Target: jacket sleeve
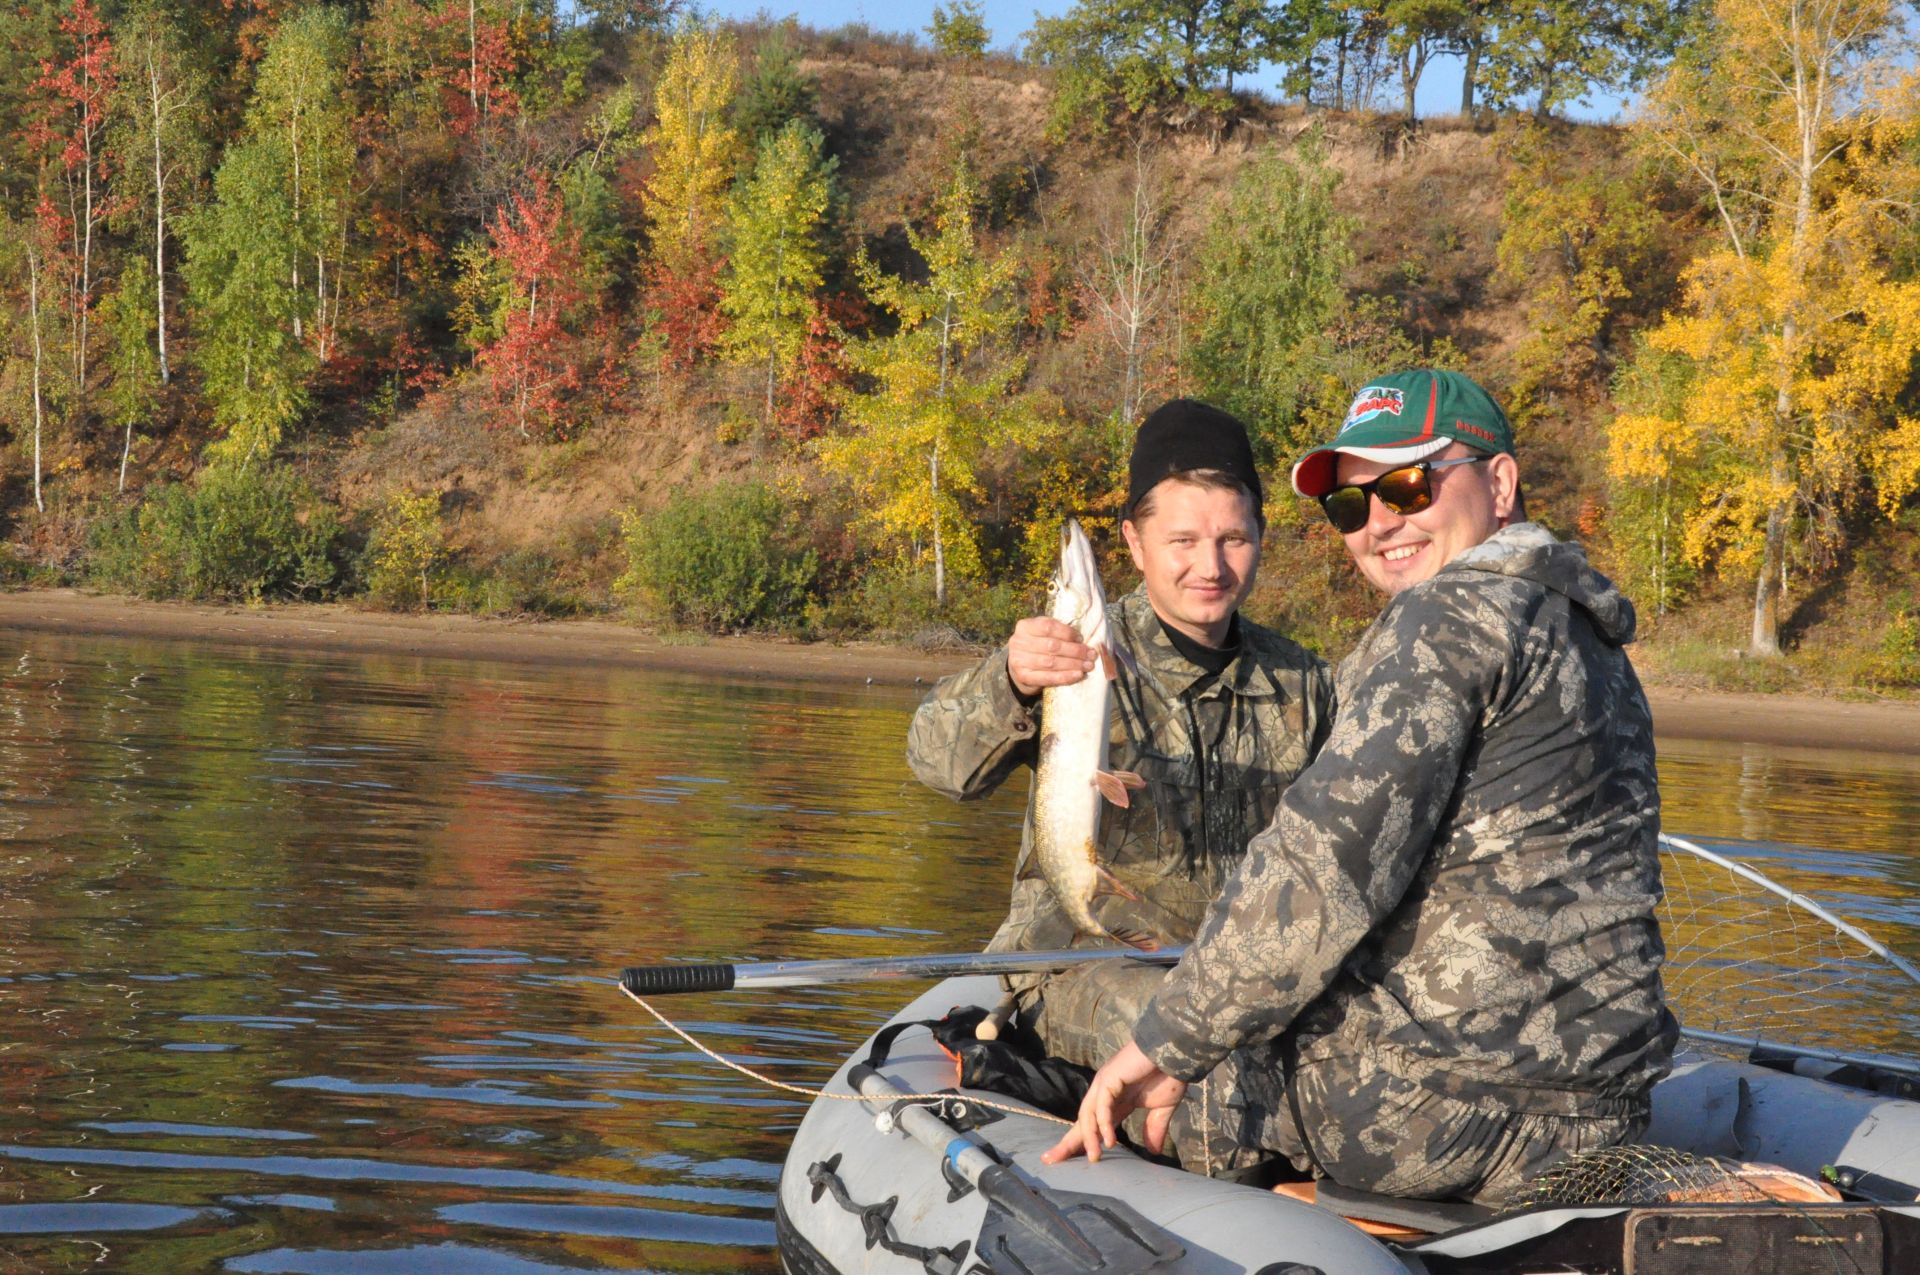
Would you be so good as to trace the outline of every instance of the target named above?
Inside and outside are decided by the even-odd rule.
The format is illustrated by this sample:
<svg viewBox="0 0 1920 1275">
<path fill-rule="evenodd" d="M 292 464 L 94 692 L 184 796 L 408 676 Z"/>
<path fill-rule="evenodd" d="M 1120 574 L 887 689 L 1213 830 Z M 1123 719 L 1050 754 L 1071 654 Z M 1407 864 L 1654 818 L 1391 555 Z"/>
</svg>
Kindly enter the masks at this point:
<svg viewBox="0 0 1920 1275">
<path fill-rule="evenodd" d="M 1004 647 L 972 669 L 943 679 L 917 710 L 908 733 L 907 760 L 914 773 L 927 787 L 959 801 L 993 793 L 1014 769 L 1035 759 L 1039 706 L 1022 703 L 1009 678 Z"/>
<path fill-rule="evenodd" d="M 1199 934 L 1136 1023 L 1133 1040 L 1167 1075 L 1196 1081 L 1243 1043 L 1277 1036 L 1332 983 L 1352 950 L 1397 906 L 1419 870 L 1450 808 L 1475 729 L 1493 693 L 1513 640 L 1485 616 L 1472 616 L 1451 590 L 1414 590 L 1400 596 L 1352 657 L 1326 746 L 1284 793 L 1274 822 L 1258 836 L 1208 913 Z"/>
</svg>

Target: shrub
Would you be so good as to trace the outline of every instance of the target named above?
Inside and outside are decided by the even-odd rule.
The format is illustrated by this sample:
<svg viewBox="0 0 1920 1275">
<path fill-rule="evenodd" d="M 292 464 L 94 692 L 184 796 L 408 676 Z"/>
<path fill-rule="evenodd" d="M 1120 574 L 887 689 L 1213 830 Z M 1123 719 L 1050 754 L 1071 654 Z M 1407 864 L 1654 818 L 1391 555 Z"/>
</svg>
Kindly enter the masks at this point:
<svg viewBox="0 0 1920 1275">
<path fill-rule="evenodd" d="M 714 630 L 768 626 L 799 615 L 818 569 L 814 552 L 800 548 L 777 496 L 761 483 L 730 483 L 674 497 L 661 512 L 647 517 L 631 512 L 622 518 L 629 568 L 615 583 L 616 593 L 648 602 L 676 622 Z"/>
<path fill-rule="evenodd" d="M 890 566 L 876 568 L 845 589 L 834 591 L 830 601 L 809 609 L 807 628 L 833 633 L 879 637 L 927 649 L 940 649 L 963 644 L 996 644 L 1004 641 L 1016 622 L 1044 607 L 1044 600 L 1036 601 L 1032 591 L 1007 583 L 991 584 L 970 578 L 950 579 L 946 607 L 936 606 L 930 572 L 925 568 Z"/>
<path fill-rule="evenodd" d="M 169 484 L 154 490 L 137 510 L 129 510 L 95 524 L 86 571 L 94 584 L 156 598 L 252 601 L 270 597 L 298 597 L 322 593 L 334 582 L 341 529 L 337 516 L 296 472 L 284 467 L 224 461 L 205 468 L 188 484 Z"/>
<path fill-rule="evenodd" d="M 446 553 L 438 496 L 400 493 L 391 500 L 376 522 L 368 548 L 367 592 L 389 605 L 427 607 L 433 602 L 435 574 Z"/>
</svg>

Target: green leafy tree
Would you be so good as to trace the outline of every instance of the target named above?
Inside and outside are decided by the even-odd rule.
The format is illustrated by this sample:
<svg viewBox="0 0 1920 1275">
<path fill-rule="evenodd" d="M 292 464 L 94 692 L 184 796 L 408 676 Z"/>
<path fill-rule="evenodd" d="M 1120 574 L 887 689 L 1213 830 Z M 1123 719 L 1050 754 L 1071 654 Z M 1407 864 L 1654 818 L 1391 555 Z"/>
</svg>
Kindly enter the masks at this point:
<svg viewBox="0 0 1920 1275">
<path fill-rule="evenodd" d="M 312 338 L 318 359 L 325 362 L 333 352 L 342 298 L 349 223 L 353 212 L 352 187 L 355 149 L 351 133 L 355 109 L 347 84 L 348 62 L 353 50 L 351 17 L 345 10 L 327 4 L 296 11 L 274 34 L 260 66 L 246 123 L 253 137 L 275 136 L 287 198 L 286 234 L 291 285 L 295 293 L 310 291 L 311 298 L 296 305 L 290 316 L 295 340 Z"/>
<path fill-rule="evenodd" d="M 123 430 L 123 444 L 118 476 L 118 490 L 124 492 L 136 426 L 148 423 L 163 382 L 163 366 L 154 339 L 156 316 L 154 278 L 145 261 L 137 258 L 126 265 L 103 307 L 108 344 L 108 359 L 114 375 L 108 394 L 110 422 Z"/>
<path fill-rule="evenodd" d="M 583 298 L 596 303 L 631 261 L 632 239 L 623 220 L 622 198 L 616 187 L 616 166 L 641 146 L 637 123 L 643 100 L 631 85 L 621 85 L 605 96 L 588 117 L 576 156 L 562 171 L 558 180 L 568 223 L 577 232 L 580 276 L 576 287 Z"/>
<path fill-rule="evenodd" d="M 984 58 L 989 38 L 989 32 L 984 19 L 984 11 L 978 0 L 953 0 L 948 4 L 936 4 L 933 8 L 928 32 L 936 51 L 943 56 L 968 61 L 978 61 Z"/>
<path fill-rule="evenodd" d="M 1530 0 L 1505 5 L 1493 19 L 1494 35 L 1484 46 L 1483 61 L 1477 68 L 1491 104 L 1512 106 L 1530 98 L 1534 112 L 1543 117 L 1595 90 L 1631 87 L 1666 60 L 1689 7 L 1660 0 Z"/>
<path fill-rule="evenodd" d="M 851 485 L 864 509 L 863 527 L 910 564 L 931 557 L 936 605 L 946 605 L 948 574 L 977 575 L 981 566 L 971 504 L 980 497 L 979 467 L 987 452 L 1034 432 L 1034 421 L 1012 398 L 1025 363 L 999 348 L 1018 318 L 1006 295 L 1015 269 L 1009 257 L 984 254 L 974 231 L 975 187 L 963 164 L 939 200 L 930 235 L 908 228 L 909 243 L 925 264 L 925 282 L 883 273 L 862 255 L 856 266 L 868 299 L 895 319 L 896 331 L 851 346 L 849 361 L 872 382 L 870 391 L 847 396 L 844 432 L 819 440 L 817 454 L 826 469 Z"/>
<path fill-rule="evenodd" d="M 818 92 L 813 78 L 800 70 L 798 55 L 786 23 L 771 30 L 758 48 L 752 72 L 746 77 L 732 106 L 734 132 L 748 144 L 742 155 L 750 159 L 764 138 L 776 134 L 792 120 L 813 121 L 816 115 Z"/>
<path fill-rule="evenodd" d="M 1277 5 L 1254 0 L 1082 0 L 1061 17 L 1039 17 L 1028 37 L 1029 55 L 1057 69 L 1053 124 L 1056 133 L 1081 123 L 1103 132 L 1117 112 L 1134 117 L 1154 109 L 1177 108 L 1218 114 L 1229 105 L 1236 77 L 1249 73 L 1265 61 L 1290 61 L 1294 51 L 1283 39 L 1290 32 Z"/>
<path fill-rule="evenodd" d="M 285 177 L 289 166 L 283 138 L 276 133 L 244 139 L 230 147 L 215 174 L 212 202 L 185 219 L 186 278 L 196 334 L 195 353 L 216 424 L 225 434 L 214 446 L 221 454 L 240 458 L 269 456 L 286 430 L 306 409 L 308 383 L 317 360 L 297 334 L 295 323 L 310 298 L 296 287 L 289 231 L 294 213 Z"/>
<path fill-rule="evenodd" d="M 827 257 L 821 238 L 830 205 L 835 161 L 822 155 L 823 139 L 818 130 L 796 119 L 762 144 L 752 174 L 737 187 L 729 206 L 731 248 L 720 307 L 732 324 L 722 340 L 722 349 L 734 362 L 763 369 L 764 399 L 761 431 L 774 424 L 775 392 L 781 378 L 794 368 L 804 347 Z"/>
<path fill-rule="evenodd" d="M 1199 394 L 1241 415 L 1252 427 L 1257 447 L 1270 459 L 1291 454 L 1300 442 L 1301 411 L 1315 373 L 1326 359 L 1329 328 L 1345 302 L 1342 278 L 1351 261 L 1355 220 L 1336 210 L 1333 197 L 1341 176 L 1328 162 L 1324 141 L 1311 134 L 1291 158 L 1276 148 L 1244 168 L 1209 225 L 1199 251 L 1200 274 L 1192 293 L 1192 333 L 1186 363 Z"/>
</svg>

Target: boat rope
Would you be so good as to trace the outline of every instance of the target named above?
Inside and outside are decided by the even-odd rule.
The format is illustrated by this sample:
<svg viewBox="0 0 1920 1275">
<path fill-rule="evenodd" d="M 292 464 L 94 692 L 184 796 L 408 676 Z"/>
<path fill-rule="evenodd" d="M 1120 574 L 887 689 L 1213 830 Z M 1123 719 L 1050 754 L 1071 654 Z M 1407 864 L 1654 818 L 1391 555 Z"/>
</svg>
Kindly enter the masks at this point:
<svg viewBox="0 0 1920 1275">
<path fill-rule="evenodd" d="M 865 1096 L 854 1093 L 836 1093 L 781 1081 L 726 1058 L 697 1039 L 669 1019 L 643 998 L 622 984 L 620 990 L 672 1033 L 704 1055 L 725 1067 L 772 1088 L 808 1098 L 860 1102 L 866 1102 Z M 1035 1108 L 1001 1103 L 970 1095 L 964 1101 L 980 1107 L 1068 1126 L 1074 1123 Z M 954 1099 L 953 1093 L 912 1093 L 900 1095 L 895 1102 L 945 1103 Z"/>
</svg>

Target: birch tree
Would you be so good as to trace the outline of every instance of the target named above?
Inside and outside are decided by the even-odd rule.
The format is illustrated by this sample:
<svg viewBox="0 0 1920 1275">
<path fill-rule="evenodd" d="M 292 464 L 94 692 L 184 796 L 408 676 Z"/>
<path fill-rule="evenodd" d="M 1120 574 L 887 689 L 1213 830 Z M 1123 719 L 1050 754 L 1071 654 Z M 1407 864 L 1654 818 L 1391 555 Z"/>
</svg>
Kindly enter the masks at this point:
<svg viewBox="0 0 1920 1275">
<path fill-rule="evenodd" d="M 143 9 L 128 18 L 117 39 L 122 69 L 112 143 L 124 212 L 118 220 L 133 227 L 151 267 L 150 286 L 138 290 L 153 301 L 152 339 L 158 381 L 164 385 L 172 380 L 170 345 L 170 243 L 177 233 L 175 223 L 201 181 L 210 155 L 210 76 L 193 58 L 176 25 L 162 10 Z"/>
<path fill-rule="evenodd" d="M 908 562 L 931 559 L 936 605 L 945 606 L 949 573 L 977 575 L 981 562 L 970 505 L 980 495 L 979 466 L 987 451 L 1019 437 L 1028 419 L 1011 397 L 1025 368 L 1022 360 L 998 348 L 1018 318 L 1006 295 L 1015 268 L 1009 258 L 983 253 L 973 227 L 973 180 L 963 165 L 939 200 L 930 234 L 907 227 L 909 243 L 925 264 L 925 283 L 887 274 L 863 256 L 855 264 L 867 297 L 898 322 L 894 334 L 863 341 L 848 349 L 849 362 L 871 380 L 872 390 L 847 397 L 845 431 L 818 441 L 821 464 L 850 485 L 865 508 L 862 526 Z"/>
<path fill-rule="evenodd" d="M 830 203 L 834 162 L 822 155 L 823 140 L 818 130 L 796 119 L 762 144 L 753 172 L 736 190 L 728 208 L 732 247 L 719 308 L 733 324 L 722 339 L 722 348 L 732 361 L 761 369 L 763 392 L 762 429 L 756 436 L 756 447 L 775 419 L 775 393 L 781 378 L 793 369 L 805 343 L 826 260 L 821 234 Z"/>
<path fill-rule="evenodd" d="M 1672 414 L 1624 414 L 1613 425 L 1615 456 L 1638 456 L 1642 478 L 1659 478 L 1650 436 L 1683 433 L 1716 478 L 1685 520 L 1686 555 L 1753 578 L 1752 655 L 1777 656 L 1791 534 L 1797 526 L 1836 530 L 1844 507 L 1870 478 L 1881 508 L 1892 514 L 1920 481 L 1920 425 L 1897 408 L 1920 346 L 1920 283 L 1891 276 L 1886 256 L 1911 207 L 1915 132 L 1913 83 L 1896 65 L 1899 13 L 1890 0 L 1720 0 L 1697 48 L 1678 61 L 1649 99 L 1643 135 L 1688 174 L 1720 227 L 1717 242 L 1686 271 L 1684 305 L 1648 338 L 1655 351 L 1683 355 L 1692 368 L 1692 388 Z"/>
<path fill-rule="evenodd" d="M 45 117 L 36 130 L 43 144 L 57 155 L 59 206 L 68 241 L 60 255 L 67 274 L 65 305 L 71 329 L 69 346 L 77 395 L 84 398 L 88 378 L 91 319 L 97 275 L 97 251 L 109 205 L 106 135 L 109 103 L 113 100 L 118 73 L 113 44 L 106 27 L 90 0 L 74 0 L 58 25 L 67 42 L 66 58 L 46 61 L 33 88 Z"/>
<path fill-rule="evenodd" d="M 332 355 L 341 302 L 355 154 L 351 131 L 354 107 L 347 85 L 347 65 L 351 50 L 351 21 L 345 10 L 323 4 L 294 14 L 275 33 L 260 67 L 247 119 L 248 132 L 256 137 L 272 134 L 286 165 L 288 267 L 293 293 L 304 298 L 291 311 L 294 339 L 312 339 L 316 356 L 324 363 Z"/>
<path fill-rule="evenodd" d="M 1180 245 L 1172 231 L 1166 179 L 1141 139 L 1136 139 L 1130 168 L 1123 185 L 1095 211 L 1095 232 L 1078 279 L 1090 321 L 1120 365 L 1120 387 L 1115 407 L 1116 439 L 1130 439 L 1141 412 L 1152 358 L 1164 339 L 1164 326 L 1177 304 L 1177 255 Z"/>
</svg>

